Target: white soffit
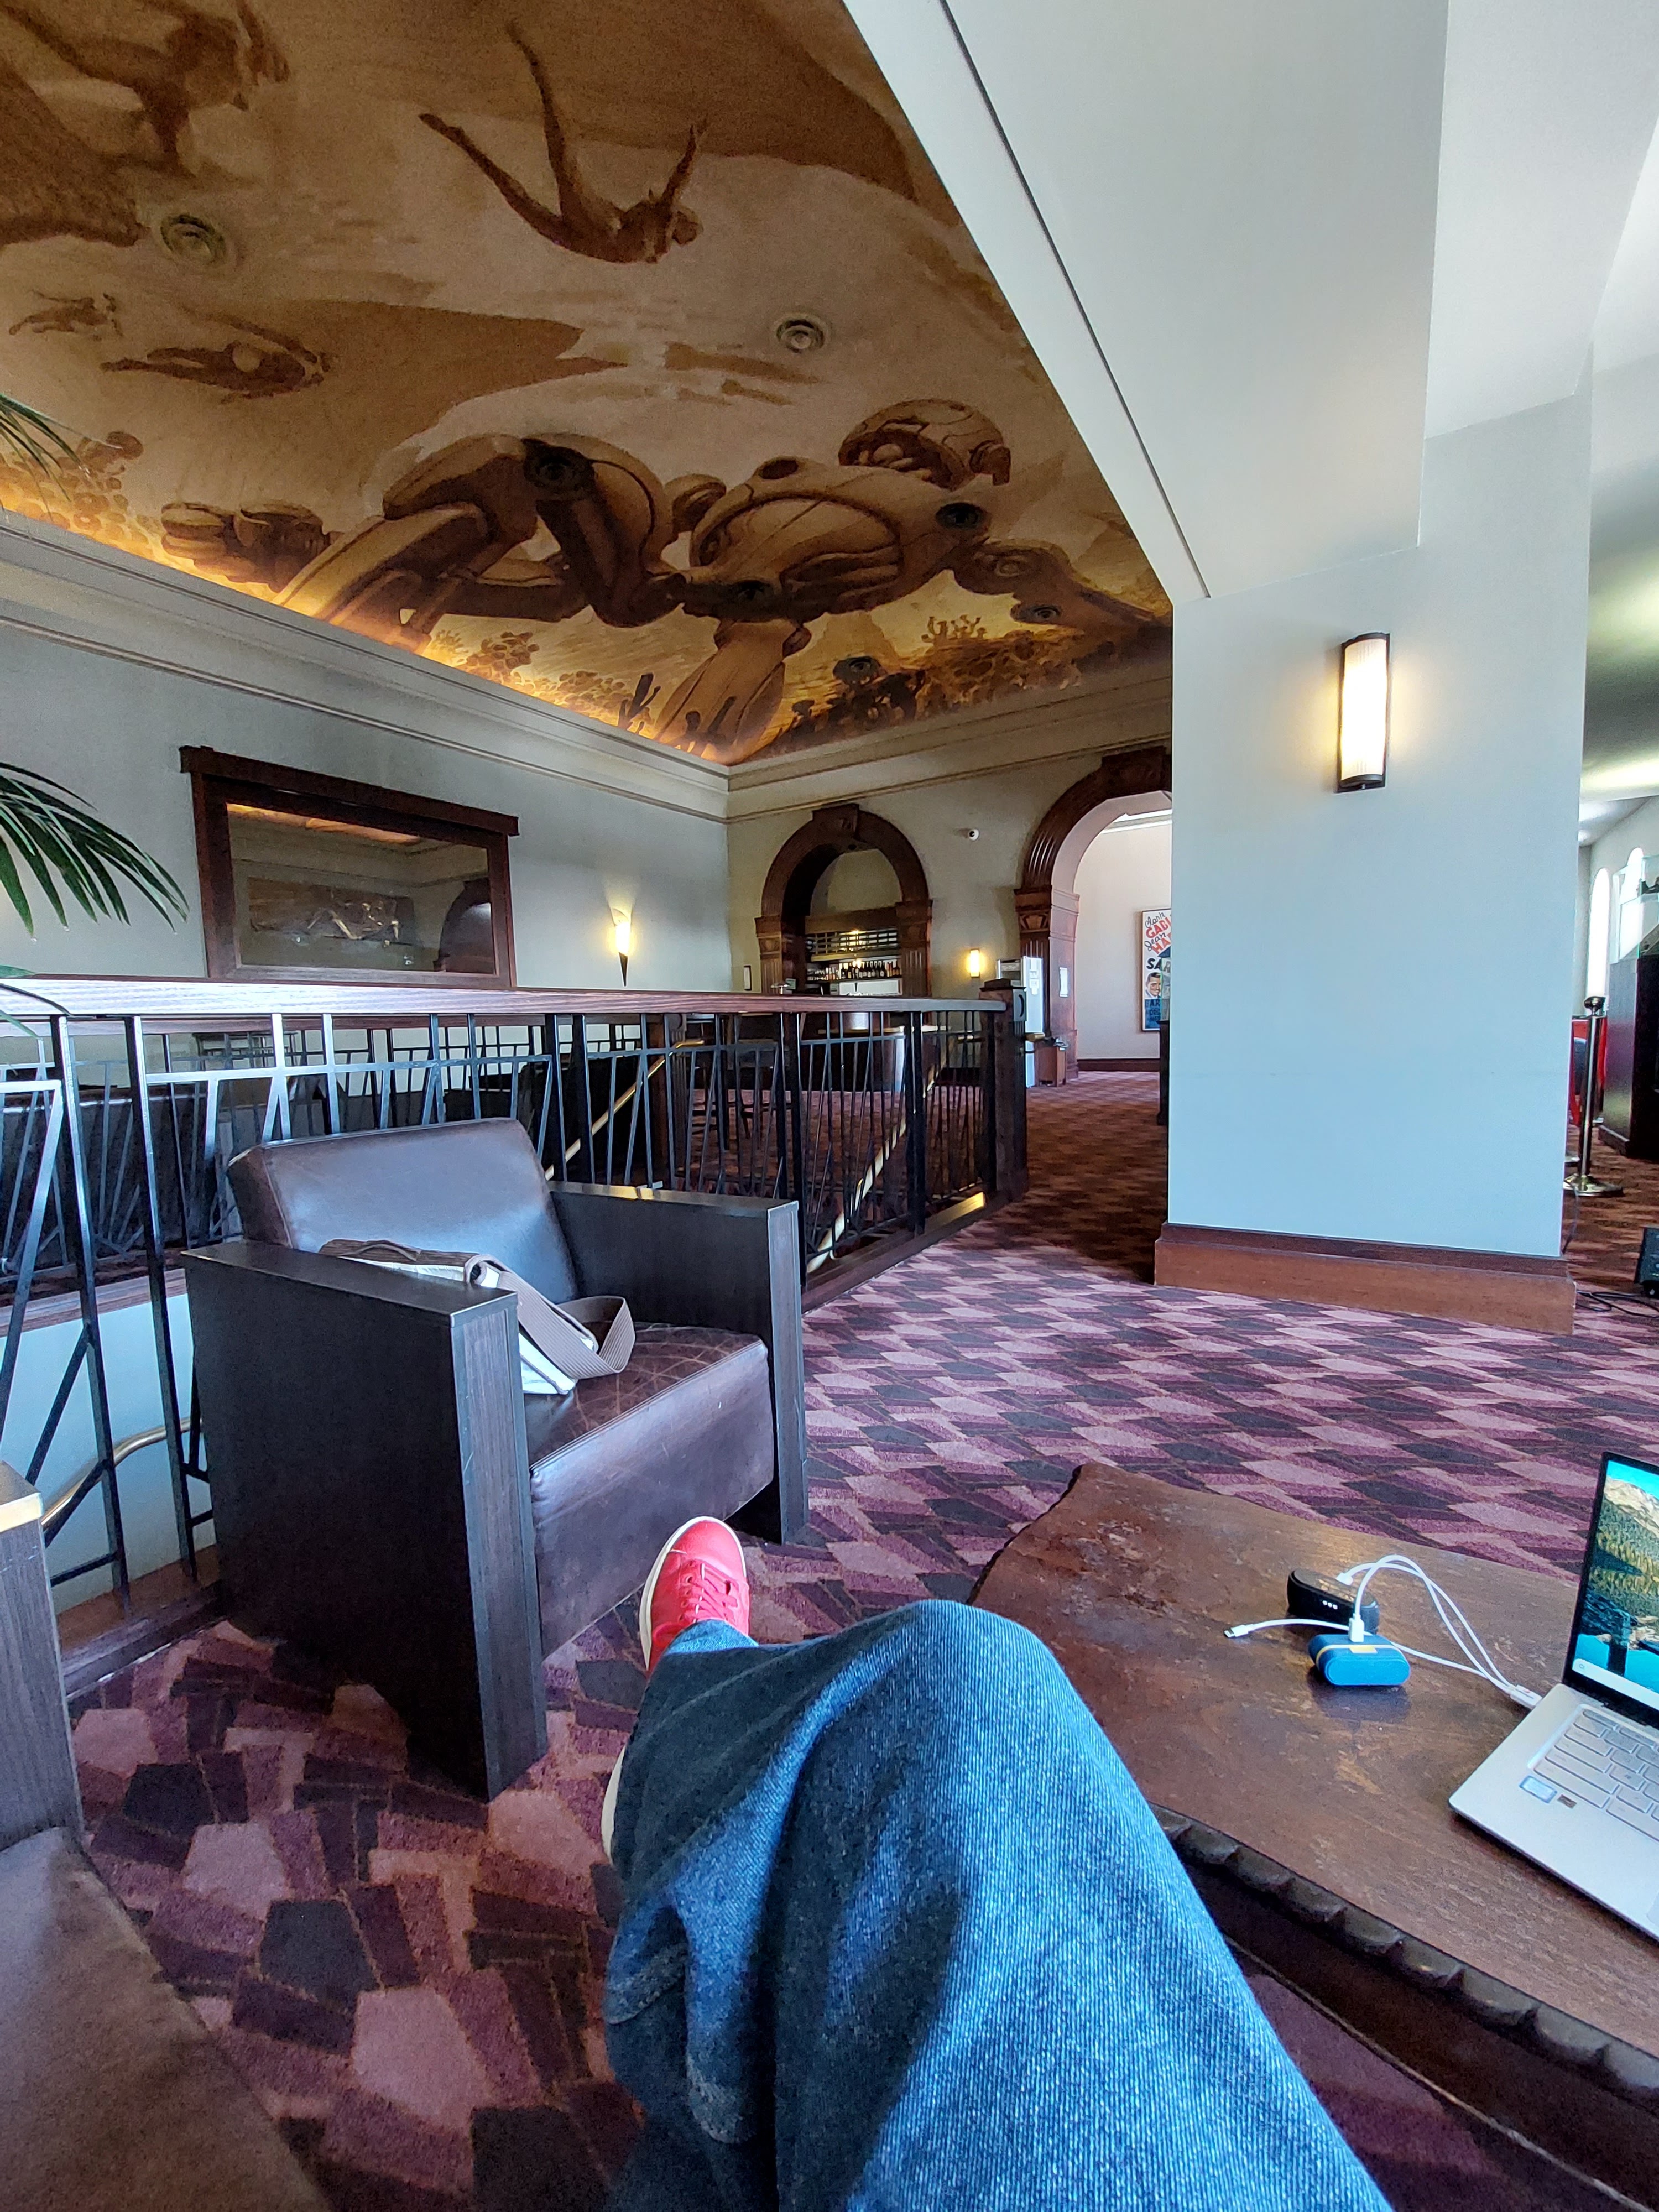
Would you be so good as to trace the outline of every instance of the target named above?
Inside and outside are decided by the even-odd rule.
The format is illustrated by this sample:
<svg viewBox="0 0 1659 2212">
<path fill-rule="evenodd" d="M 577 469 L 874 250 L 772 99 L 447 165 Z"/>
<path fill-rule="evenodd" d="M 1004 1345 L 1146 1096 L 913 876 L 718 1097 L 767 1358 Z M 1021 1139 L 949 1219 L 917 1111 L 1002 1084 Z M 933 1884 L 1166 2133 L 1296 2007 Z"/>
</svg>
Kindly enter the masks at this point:
<svg viewBox="0 0 1659 2212">
<path fill-rule="evenodd" d="M 1180 599 L 1135 488 L 1078 410 L 1078 318 L 1093 337 L 1207 590 L 1224 593 L 1413 543 L 1418 531 L 1446 0 L 849 0 L 854 16 L 1166 586 Z M 1073 295 L 1070 333 L 1047 290 L 1027 279 L 1034 225 L 1011 208 L 1029 193 Z M 969 93 L 975 76 L 1006 143 L 994 162 Z M 942 60 L 952 29 L 972 64 L 971 75 Z"/>
<path fill-rule="evenodd" d="M 848 9 L 1085 443 L 1168 595 L 1176 604 L 1203 595 L 1206 586 L 1093 331 L 942 0 L 847 0 Z"/>
<path fill-rule="evenodd" d="M 1427 424 L 1432 435 L 1570 396 L 1583 374 L 1594 326 L 1659 113 L 1659 8 L 1653 0 L 1596 0 L 1589 6 L 1554 0 L 1450 0 Z M 1659 324 L 1659 301 L 1628 304 L 1624 326 L 1644 315 L 1650 330 Z"/>
<path fill-rule="evenodd" d="M 1659 354 L 1659 131 L 1656 131 L 1647 153 L 1595 321 L 1594 334 L 1595 368 L 1599 374 Z"/>
</svg>

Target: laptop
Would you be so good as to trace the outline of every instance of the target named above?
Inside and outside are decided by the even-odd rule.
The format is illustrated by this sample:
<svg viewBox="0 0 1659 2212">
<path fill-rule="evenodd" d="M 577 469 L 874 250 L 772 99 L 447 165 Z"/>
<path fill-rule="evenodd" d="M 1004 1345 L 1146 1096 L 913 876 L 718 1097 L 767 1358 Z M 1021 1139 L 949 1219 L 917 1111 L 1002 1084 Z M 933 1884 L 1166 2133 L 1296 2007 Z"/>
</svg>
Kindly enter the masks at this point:
<svg viewBox="0 0 1659 2212">
<path fill-rule="evenodd" d="M 1591 1532 L 1569 1641 L 1564 1678 L 1449 1799 L 1453 1809 L 1644 1930 L 1659 1937 L 1659 1469 L 1609 1454 L 1602 1462 Z"/>
</svg>

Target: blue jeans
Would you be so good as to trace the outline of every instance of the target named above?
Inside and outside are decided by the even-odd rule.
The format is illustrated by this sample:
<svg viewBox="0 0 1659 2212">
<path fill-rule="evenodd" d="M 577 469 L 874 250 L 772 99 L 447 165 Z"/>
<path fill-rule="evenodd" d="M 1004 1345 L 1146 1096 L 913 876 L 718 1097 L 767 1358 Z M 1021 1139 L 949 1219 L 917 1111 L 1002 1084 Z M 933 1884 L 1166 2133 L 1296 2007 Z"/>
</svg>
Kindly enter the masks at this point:
<svg viewBox="0 0 1659 2212">
<path fill-rule="evenodd" d="M 623 1765 L 613 1842 L 626 1902 L 609 1967 L 605 2014 L 611 2063 L 648 2118 L 610 2212 L 1388 2212 L 1278 2041 L 1129 1775 L 1045 1648 L 1023 1627 L 955 1603 L 920 1603 L 805 1644 L 760 1648 L 721 1624 L 700 1624 L 678 1638 L 654 1673 Z"/>
</svg>

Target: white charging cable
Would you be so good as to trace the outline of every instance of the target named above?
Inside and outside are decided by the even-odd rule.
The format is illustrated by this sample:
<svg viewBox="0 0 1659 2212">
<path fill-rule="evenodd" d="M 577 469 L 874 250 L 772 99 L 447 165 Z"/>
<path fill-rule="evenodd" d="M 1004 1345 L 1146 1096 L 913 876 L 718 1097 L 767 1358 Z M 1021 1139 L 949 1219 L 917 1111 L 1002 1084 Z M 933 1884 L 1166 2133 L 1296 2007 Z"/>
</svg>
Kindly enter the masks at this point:
<svg viewBox="0 0 1659 2212">
<path fill-rule="evenodd" d="M 1346 1586 L 1358 1583 L 1346 1632 L 1352 1643 L 1361 1645 L 1372 1639 L 1364 1625 L 1362 1609 L 1370 1582 L 1382 1572 L 1406 1572 L 1425 1588 L 1443 1626 L 1463 1657 L 1460 1661 L 1420 1650 L 1393 1638 L 1376 1637 L 1412 1658 L 1471 1674 L 1489 1682 L 1523 1710 L 1539 1704 L 1540 1693 L 1512 1681 L 1502 1673 L 1455 1601 L 1415 1562 L 1404 1555 L 1392 1554 L 1358 1564 L 1339 1574 L 1335 1580 Z M 1224 1631 L 1229 1638 L 1240 1638 L 1272 1627 L 1293 1627 L 1340 1633 L 1333 1622 L 1281 1616 L 1277 1619 L 1238 1625 Z"/>
</svg>

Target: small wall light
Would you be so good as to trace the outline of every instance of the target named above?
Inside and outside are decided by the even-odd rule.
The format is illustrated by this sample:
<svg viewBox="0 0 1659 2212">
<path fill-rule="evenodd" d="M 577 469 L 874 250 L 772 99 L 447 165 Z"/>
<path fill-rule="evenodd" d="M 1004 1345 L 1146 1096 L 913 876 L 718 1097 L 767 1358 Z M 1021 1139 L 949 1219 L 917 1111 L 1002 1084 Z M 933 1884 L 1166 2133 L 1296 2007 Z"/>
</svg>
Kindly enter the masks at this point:
<svg viewBox="0 0 1659 2212">
<path fill-rule="evenodd" d="M 628 979 L 629 962 L 631 947 L 631 916 L 618 912 L 614 917 L 614 944 L 620 963 L 623 984 L 626 986 Z"/>
<path fill-rule="evenodd" d="M 1339 736 L 1338 790 L 1344 792 L 1382 787 L 1385 783 L 1389 716 L 1389 635 L 1378 632 L 1352 638 L 1343 644 Z"/>
<path fill-rule="evenodd" d="M 969 951 L 967 957 L 967 969 L 969 977 L 976 980 L 981 977 L 985 971 L 985 957 L 981 950 L 975 949 Z"/>
</svg>

